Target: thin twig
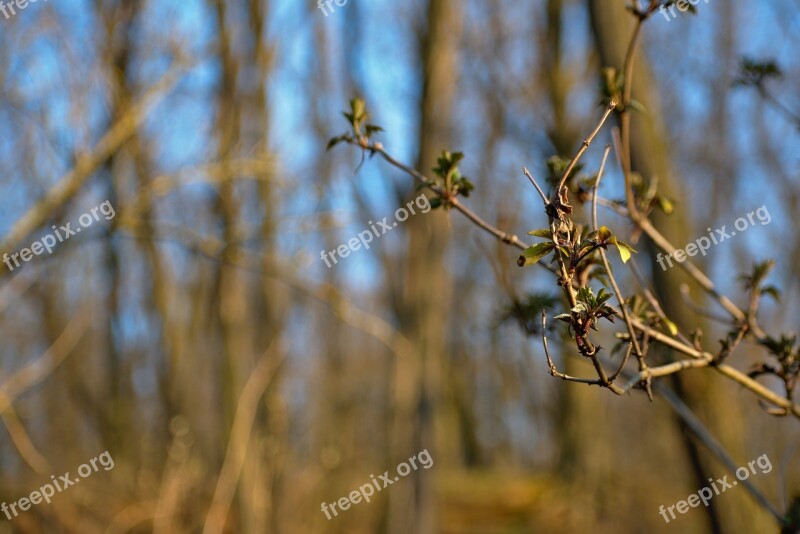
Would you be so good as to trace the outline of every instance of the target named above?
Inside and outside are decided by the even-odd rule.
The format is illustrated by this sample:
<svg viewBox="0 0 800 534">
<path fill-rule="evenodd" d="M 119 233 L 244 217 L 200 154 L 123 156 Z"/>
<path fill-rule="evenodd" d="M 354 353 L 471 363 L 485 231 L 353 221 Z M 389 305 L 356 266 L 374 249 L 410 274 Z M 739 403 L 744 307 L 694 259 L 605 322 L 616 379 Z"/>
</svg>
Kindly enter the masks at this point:
<svg viewBox="0 0 800 534">
<path fill-rule="evenodd" d="M 648 11 L 644 12 L 640 9 L 636 10 L 637 20 L 625 56 L 623 69 L 624 81 L 620 115 L 621 145 L 620 157 L 622 161 L 623 174 L 625 186 L 625 195 L 627 207 L 630 213 L 634 216 L 638 212 L 635 202 L 632 180 L 630 135 L 630 104 L 632 96 L 632 87 L 634 64 L 642 26 L 654 7 L 655 1 L 651 1 Z"/>
<path fill-rule="evenodd" d="M 503 232 L 492 225 L 486 222 L 459 201 L 457 197 L 449 200 L 451 206 L 462 213 L 480 228 L 491 234 L 503 242 L 511 245 L 523 250 L 528 246 L 523 242 L 514 234 Z"/>
<path fill-rule="evenodd" d="M 611 113 L 618 104 L 612 99 L 607 106 L 604 114 L 592 133 L 584 140 L 580 148 L 574 157 L 573 157 L 555 189 L 554 196 L 557 196 L 564 185 L 570 173 L 585 151 L 587 150 L 594 139 Z"/>
<path fill-rule="evenodd" d="M 532 175 L 527 168 L 523 165 L 523 172 L 529 179 L 536 189 L 542 199 L 545 206 L 549 203 L 549 200 Z"/>
<path fill-rule="evenodd" d="M 463 214 L 478 226 L 498 239 L 515 247 L 521 250 L 528 248 L 528 245 L 519 239 L 516 235 L 502 231 L 485 221 L 464 205 L 456 197 L 448 199 L 448 204 Z M 419 182 L 437 194 L 443 197 L 443 192 L 438 189 L 430 179 L 416 170 L 398 161 L 388 154 L 382 146 L 371 145 L 370 148 L 382 156 L 387 162 L 405 172 L 413 177 Z"/>
<path fill-rule="evenodd" d="M 8 432 L 22 459 L 39 475 L 46 475 L 50 470 L 47 460 L 36 448 L 27 431 L 12 407 L 4 412 L 0 416 Z"/>
<path fill-rule="evenodd" d="M 621 290 L 615 278 L 605 250 L 601 247 L 599 250 L 603 264 L 619 304 L 630 338 L 630 342 L 633 347 L 633 351 L 639 363 L 639 367 L 640 373 L 646 373 L 648 367 L 645 361 L 645 357 L 638 342 L 637 337 L 628 312 L 625 299 L 622 295 Z M 596 233 L 599 229 L 597 215 L 597 194 L 611 146 L 607 145 L 605 149 L 599 172 L 593 188 L 592 215 L 593 229 Z M 648 396 L 652 401 L 652 392 L 649 385 L 649 376 L 645 380 Z"/>
<path fill-rule="evenodd" d="M 591 385 L 605 386 L 605 385 L 601 379 L 590 379 L 575 377 L 561 373 L 557 369 L 550 354 L 547 341 L 546 332 L 546 311 L 543 309 L 541 313 L 542 331 L 542 337 L 543 345 L 549 369 L 549 374 L 554 377 L 567 381 Z"/>
<path fill-rule="evenodd" d="M 686 359 L 673 362 L 659 366 L 642 370 L 630 380 L 623 388 L 626 392 L 636 385 L 647 381 L 652 378 L 668 376 L 686 369 L 695 368 L 702 368 L 710 366 L 712 362 L 708 360 L 700 359 Z"/>
<path fill-rule="evenodd" d="M 612 383 L 620 374 L 623 370 L 628 360 L 633 349 L 633 344 L 629 342 L 626 350 L 625 355 L 617 370 L 609 379 Z"/>
<path fill-rule="evenodd" d="M 690 340 L 678 329 L 678 325 L 667 317 L 660 304 L 650 289 L 646 284 L 643 276 L 642 275 L 634 258 L 630 258 L 630 269 L 637 283 L 641 289 L 645 297 L 651 305 L 659 317 L 665 322 L 674 325 L 677 331 L 677 337 L 684 343 L 690 344 Z"/>
<path fill-rule="evenodd" d="M 740 322 L 745 320 L 745 315 L 743 311 L 725 296 L 717 291 L 712 281 L 690 261 L 687 258 L 684 262 L 679 262 L 679 266 L 685 270 L 688 274 L 736 320 Z M 676 249 L 652 224 L 647 217 L 645 217 L 640 214 L 631 215 L 631 220 L 650 237 L 650 238 L 662 251 L 668 254 L 672 254 Z M 765 333 L 759 329 L 752 332 L 760 339 L 766 337 Z"/>
<path fill-rule="evenodd" d="M 779 100 L 762 84 L 758 84 L 758 90 L 761 95 L 777 109 L 779 110 L 799 128 L 800 128 L 800 115 L 796 114 Z"/>
</svg>

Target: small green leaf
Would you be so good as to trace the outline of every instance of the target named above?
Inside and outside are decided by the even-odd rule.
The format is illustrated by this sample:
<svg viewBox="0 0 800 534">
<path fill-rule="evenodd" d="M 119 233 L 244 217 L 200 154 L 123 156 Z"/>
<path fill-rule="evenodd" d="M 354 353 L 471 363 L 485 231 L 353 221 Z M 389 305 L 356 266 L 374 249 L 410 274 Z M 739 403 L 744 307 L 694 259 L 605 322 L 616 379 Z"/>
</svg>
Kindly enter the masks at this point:
<svg viewBox="0 0 800 534">
<path fill-rule="evenodd" d="M 578 289 L 578 293 L 577 297 L 580 301 L 592 303 L 595 299 L 594 293 L 591 287 L 586 286 Z"/>
<path fill-rule="evenodd" d="M 588 311 L 586 305 L 582 303 L 578 303 L 577 305 L 572 308 L 571 309 L 572 312 L 577 314 Z"/>
<path fill-rule="evenodd" d="M 627 263 L 631 256 L 631 253 L 637 253 L 631 246 L 621 241 L 616 240 L 616 245 L 620 254 L 623 263 Z"/>
<path fill-rule="evenodd" d="M 760 86 L 767 78 L 780 78 L 783 74 L 777 64 L 771 60 L 760 62 L 750 58 L 742 58 L 740 61 L 740 70 L 739 75 L 734 82 L 734 86 Z"/>
<path fill-rule="evenodd" d="M 598 306 L 603 304 L 614 296 L 614 293 L 607 293 L 605 292 L 605 288 L 601 288 L 598 293 L 596 298 L 596 302 Z"/>
<path fill-rule="evenodd" d="M 676 324 L 668 319 L 664 318 L 662 320 L 669 330 L 672 336 L 676 336 L 678 333 L 678 328 Z"/>
<path fill-rule="evenodd" d="M 762 288 L 761 291 L 762 294 L 771 296 L 775 301 L 779 302 L 781 299 L 781 293 L 779 289 L 774 286 L 770 285 Z"/>
<path fill-rule="evenodd" d="M 642 114 L 646 113 L 646 109 L 644 105 L 638 101 L 634 99 L 631 99 L 628 104 L 630 108 L 637 112 Z"/>
<path fill-rule="evenodd" d="M 327 145 L 326 150 L 330 150 L 331 149 L 341 142 L 349 139 L 349 136 L 345 135 L 341 135 L 330 139 Z"/>
<path fill-rule="evenodd" d="M 528 235 L 531 235 L 542 238 L 552 239 L 552 233 L 550 229 L 536 229 L 538 230 L 533 230 L 528 232 Z"/>
<path fill-rule="evenodd" d="M 672 214 L 674 210 L 674 206 L 673 202 L 669 199 L 665 197 L 659 196 L 657 200 L 659 207 L 664 214 L 668 215 Z"/>
<path fill-rule="evenodd" d="M 365 116 L 366 109 L 366 105 L 364 100 L 360 98 L 355 98 L 350 101 L 352 114 L 354 120 L 360 122 Z"/>
<path fill-rule="evenodd" d="M 603 305 L 600 309 L 598 313 L 598 317 L 603 317 L 613 323 L 614 321 L 614 316 L 618 313 L 611 306 L 607 305 Z"/>
<path fill-rule="evenodd" d="M 456 179 L 454 188 L 456 193 L 460 194 L 464 197 L 468 197 L 470 193 L 474 188 L 474 184 L 465 177 L 460 176 Z"/>
<path fill-rule="evenodd" d="M 517 263 L 519 267 L 535 264 L 552 251 L 554 247 L 553 243 L 547 242 L 540 243 L 527 248 L 518 259 Z"/>
<path fill-rule="evenodd" d="M 614 237 L 610 229 L 605 226 L 601 226 L 597 231 L 595 235 L 595 239 L 596 239 L 598 243 L 606 243 Z"/>
<path fill-rule="evenodd" d="M 384 131 L 384 129 L 377 125 L 369 124 L 365 126 L 365 133 L 367 137 L 370 137 L 375 133 Z"/>
</svg>

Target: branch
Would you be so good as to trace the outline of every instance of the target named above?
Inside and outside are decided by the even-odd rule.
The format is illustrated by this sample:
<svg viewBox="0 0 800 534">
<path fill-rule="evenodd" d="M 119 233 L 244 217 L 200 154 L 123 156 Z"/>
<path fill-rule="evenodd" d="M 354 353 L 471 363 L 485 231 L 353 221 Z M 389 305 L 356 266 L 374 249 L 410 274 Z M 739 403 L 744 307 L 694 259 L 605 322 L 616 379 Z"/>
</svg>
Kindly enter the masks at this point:
<svg viewBox="0 0 800 534">
<path fill-rule="evenodd" d="M 618 104 L 612 99 L 607 106 L 604 114 L 592 133 L 584 140 L 580 148 L 574 157 L 573 157 L 561 178 L 555 190 L 553 199 L 551 199 L 551 203 L 555 199 L 564 185 L 570 173 L 581 157 L 588 148 L 602 127 L 608 117 Z"/>
<path fill-rule="evenodd" d="M 224 461 L 217 482 L 216 487 L 203 530 L 203 534 L 213 534 L 222 533 L 238 482 L 244 466 L 252 431 L 260 400 L 273 378 L 283 360 L 283 356 L 274 358 L 273 344 L 263 354 L 259 362 L 250 375 L 241 393 L 235 413 Z"/>
<path fill-rule="evenodd" d="M 649 396 L 649 377 L 668 375 L 686 368 L 713 367 L 769 403 L 780 408 L 780 415 L 791 413 L 800 417 L 800 405 L 794 404 L 791 399 L 778 395 L 741 372 L 716 362 L 713 354 L 697 349 L 681 335 L 679 340 L 664 334 L 628 315 L 619 287 L 605 258 L 606 268 L 617 296 L 621 303 L 618 312 L 626 318 L 627 334 L 622 335 L 623 339 L 628 339 L 639 360 L 640 373 L 638 377 L 640 381 L 644 380 Z M 486 222 L 465 206 L 456 198 L 441 190 L 423 174 L 395 159 L 386 152 L 380 143 L 373 143 L 363 137 L 358 141 L 349 137 L 348 142 L 362 150 L 380 154 L 388 163 L 410 175 L 485 231 L 501 241 L 523 250 L 528 246 L 515 235 L 501 230 Z M 574 308 L 576 300 L 574 292 L 575 282 L 566 269 L 563 259 L 559 253 L 555 224 L 556 220 L 563 222 L 558 209 L 552 209 L 559 205 L 561 191 L 556 191 L 546 206 L 559 270 L 541 262 L 537 263 L 557 275 L 570 303 Z M 598 379 L 584 379 L 559 373 L 547 351 L 548 365 L 552 375 L 565 380 L 607 387 L 616 394 L 623 394 L 632 387 L 622 388 L 612 383 L 619 374 L 627 361 L 627 356 L 619 370 L 613 374 L 611 379 L 607 376 L 593 346 L 583 337 L 587 346 L 581 351 L 583 355 L 590 358 L 598 374 Z M 644 352 L 641 347 L 636 351 L 638 342 L 636 331 L 641 332 L 645 340 L 651 339 L 683 354 L 700 361 L 696 363 L 676 362 L 654 369 L 648 369 L 644 361 Z M 715 290 L 712 282 L 701 272 L 687 262 L 681 265 L 738 320 L 745 317 L 744 313 L 729 300 Z M 670 252 L 675 249 L 652 225 L 646 217 L 611 203 L 606 203 L 613 209 L 627 213 L 629 218 L 638 225 L 664 250 Z M 612 101 L 600 122 L 570 163 L 570 168 L 575 165 L 599 130 L 614 106 Z M 596 186 L 593 197 L 594 225 L 596 229 L 596 204 L 600 202 Z M 661 317 L 665 318 L 659 306 L 654 306 Z M 754 329 L 754 335 L 763 336 L 763 332 Z M 539 192 L 538 184 L 526 173 Z M 608 153 L 608 149 L 602 161 L 604 166 Z M 569 173 L 569 169 L 562 178 L 561 184 Z M 542 344 L 547 345 L 545 336 Z"/>
<path fill-rule="evenodd" d="M 100 140 L 90 154 L 78 155 L 74 168 L 59 180 L 57 184 L 47 191 L 44 197 L 19 218 L 0 243 L 0 250 L 13 250 L 18 248 L 19 243 L 47 221 L 53 211 L 66 204 L 101 165 L 135 134 L 152 109 L 176 84 L 182 76 L 184 69 L 182 64 L 166 73 L 147 93 L 140 101 L 128 108 Z M 4 270 L 0 277 L 7 274 Z"/>
<path fill-rule="evenodd" d="M 567 381 L 591 385 L 606 386 L 608 385 L 601 379 L 590 379 L 575 377 L 561 373 L 557 369 L 553 361 L 549 351 L 546 334 L 546 311 L 543 309 L 541 313 L 542 319 L 542 341 L 549 369 L 549 374 L 554 377 Z"/>
<path fill-rule="evenodd" d="M 0 387 L 0 415 L 11 407 L 16 398 L 32 387 L 44 380 L 48 376 L 69 356 L 87 329 L 91 315 L 91 304 L 87 301 L 72 317 L 66 327 L 55 341 L 44 353 L 40 358 L 21 369 L 5 381 Z"/>
<path fill-rule="evenodd" d="M 614 276 L 605 250 L 601 247 L 599 250 L 602 261 L 620 307 L 629 335 L 631 345 L 639 363 L 640 374 L 644 375 L 643 379 L 645 383 L 645 387 L 649 398 L 652 402 L 652 392 L 650 388 L 650 379 L 651 375 L 647 375 L 647 366 L 644 355 L 639 344 L 627 309 L 626 302 L 623 296 L 620 288 Z M 597 194 L 605 166 L 611 148 L 608 144 L 605 149 L 598 175 L 593 188 L 592 203 L 592 215 L 593 231 L 598 232 L 597 205 Z"/>
<path fill-rule="evenodd" d="M 539 194 L 542 199 L 545 206 L 549 203 L 549 200 L 545 194 L 532 175 L 524 165 L 523 168 L 523 172 L 529 179 Z"/>
</svg>

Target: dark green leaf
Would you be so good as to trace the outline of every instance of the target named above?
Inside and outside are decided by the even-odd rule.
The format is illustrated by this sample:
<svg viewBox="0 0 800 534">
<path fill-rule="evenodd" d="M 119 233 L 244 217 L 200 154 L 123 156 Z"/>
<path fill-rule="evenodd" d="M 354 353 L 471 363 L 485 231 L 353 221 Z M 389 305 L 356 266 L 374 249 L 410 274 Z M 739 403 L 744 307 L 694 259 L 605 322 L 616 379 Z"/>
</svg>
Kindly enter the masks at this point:
<svg viewBox="0 0 800 534">
<path fill-rule="evenodd" d="M 543 242 L 545 243 L 540 243 L 527 248 L 518 259 L 517 264 L 520 266 L 526 266 L 534 264 L 538 262 L 554 249 L 554 245 L 550 242 Z"/>
<path fill-rule="evenodd" d="M 774 286 L 770 285 L 765 287 L 760 290 L 762 294 L 771 296 L 775 301 L 780 302 L 781 298 L 781 293 L 779 289 Z"/>
<path fill-rule="evenodd" d="M 381 127 L 376 125 L 370 124 L 369 124 L 365 126 L 365 133 L 367 137 L 369 137 L 375 133 L 384 131 L 385 130 Z"/>
<path fill-rule="evenodd" d="M 326 150 L 329 150 L 339 143 L 348 139 L 348 136 L 344 135 L 340 136 L 338 136 L 330 139 L 327 145 Z"/>
<path fill-rule="evenodd" d="M 528 232 L 528 235 L 536 236 L 541 238 L 552 239 L 552 233 L 550 229 L 536 229 L 538 230 L 533 230 Z"/>
</svg>

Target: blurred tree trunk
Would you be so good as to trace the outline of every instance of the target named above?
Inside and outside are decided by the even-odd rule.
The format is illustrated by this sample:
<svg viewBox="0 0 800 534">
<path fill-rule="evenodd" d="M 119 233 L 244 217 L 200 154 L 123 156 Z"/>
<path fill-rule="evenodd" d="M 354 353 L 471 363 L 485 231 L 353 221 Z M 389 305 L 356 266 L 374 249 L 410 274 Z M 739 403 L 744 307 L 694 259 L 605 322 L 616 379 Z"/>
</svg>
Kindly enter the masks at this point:
<svg viewBox="0 0 800 534">
<path fill-rule="evenodd" d="M 103 440 L 120 458 L 129 446 L 134 450 L 137 445 L 130 445 L 124 437 L 131 431 L 125 426 L 131 424 L 132 394 L 129 381 L 125 378 L 131 373 L 131 361 L 124 361 L 123 353 L 124 348 L 119 345 L 118 337 L 122 331 L 120 297 L 120 291 L 122 286 L 120 248 L 114 237 L 113 229 L 117 221 L 111 221 L 112 230 L 107 233 L 104 239 L 104 261 L 107 289 L 106 310 L 106 348 L 109 364 L 106 383 L 109 387 L 109 399 L 101 404 L 107 405 L 110 425 Z M 130 59 L 136 48 L 130 39 L 136 15 L 140 8 L 140 1 L 127 2 L 123 7 L 106 5 L 98 1 L 96 5 L 108 44 L 103 57 L 112 86 L 109 125 L 113 124 L 127 111 L 131 101 L 128 89 L 127 75 Z M 108 179 L 106 196 L 112 206 L 119 208 L 119 197 L 117 193 L 120 184 L 114 179 L 123 175 L 119 171 L 125 161 L 125 155 L 116 152 L 105 163 L 102 170 Z"/>
<path fill-rule="evenodd" d="M 273 393 L 279 380 L 277 376 L 272 387 L 265 396 L 263 408 L 264 417 L 256 419 L 248 447 L 246 460 L 248 467 L 242 474 L 239 508 L 243 530 L 253 532 L 280 532 L 276 505 L 282 479 L 283 468 L 277 460 L 279 453 L 285 453 L 288 449 L 284 419 L 277 414 L 283 412 L 281 399 Z M 270 116 L 267 105 L 268 80 L 274 67 L 273 58 L 274 49 L 265 34 L 266 23 L 269 18 L 271 4 L 270 0 L 247 0 L 248 20 L 245 54 L 243 61 L 244 79 L 252 81 L 241 90 L 244 108 L 242 123 L 244 151 L 260 158 L 267 158 L 269 147 Z M 255 292 L 256 320 L 250 325 L 255 330 L 257 353 L 272 344 L 280 347 L 289 304 L 285 290 L 269 277 L 263 277 L 260 292 Z M 275 175 L 270 172 L 252 185 L 257 188 L 258 212 L 262 214 L 260 233 L 260 249 L 265 259 L 263 268 L 266 272 L 270 269 L 269 260 L 278 257 L 278 226 L 279 200 L 274 181 Z M 261 445 L 265 442 L 273 444 L 268 451 Z M 281 355 L 281 349 L 272 354 Z"/>
<path fill-rule="evenodd" d="M 241 326 L 242 316 L 240 284 L 237 268 L 228 260 L 235 253 L 233 247 L 236 240 L 236 225 L 238 213 L 238 204 L 230 175 L 228 171 L 218 185 L 218 196 L 213 209 L 220 219 L 225 248 L 222 254 L 222 261 L 217 270 L 216 292 L 219 324 L 224 349 L 221 378 L 223 405 L 223 436 L 227 436 L 235 411 L 237 393 L 243 386 L 240 366 L 246 353 L 241 343 L 245 340 L 236 332 Z M 228 20 L 227 13 L 231 6 L 222 0 L 213 0 L 216 16 L 219 46 L 220 77 L 217 89 L 216 131 L 218 139 L 217 160 L 223 164 L 232 157 L 240 134 L 241 112 L 236 92 L 239 66 L 233 50 L 233 36 L 236 30 Z"/>
<path fill-rule="evenodd" d="M 217 113 L 218 159 L 223 169 L 223 177 L 218 186 L 218 199 L 214 209 L 220 220 L 225 248 L 222 253 L 222 263 L 218 266 L 215 293 L 223 351 L 221 380 L 223 407 L 221 437 L 224 443 L 229 440 L 232 421 L 244 383 L 254 364 L 255 351 L 262 352 L 265 347 L 255 347 L 258 342 L 271 343 L 277 336 L 279 328 L 274 321 L 277 312 L 271 307 L 279 304 L 262 294 L 258 329 L 252 328 L 253 306 L 251 302 L 253 279 L 235 265 L 236 250 L 241 240 L 240 214 L 246 203 L 236 189 L 236 174 L 230 163 L 241 151 L 249 150 L 248 141 L 256 148 L 263 148 L 263 137 L 266 126 L 264 71 L 266 64 L 262 40 L 263 14 L 258 7 L 245 2 L 236 3 L 214 0 L 213 4 L 216 14 L 221 70 L 218 88 Z M 228 523 L 244 531 L 262 531 L 266 529 L 265 496 L 269 494 L 264 481 L 255 479 L 255 473 L 264 473 L 258 446 L 264 435 L 264 418 L 255 419 L 249 440 L 240 452 L 247 460 L 249 468 L 242 472 Z M 263 179 L 259 197 L 263 214 L 261 236 L 264 256 L 270 257 L 270 246 L 274 244 L 273 200 L 268 180 Z M 249 28 L 239 28 L 232 10 L 242 9 L 248 12 Z M 241 42 L 247 55 L 237 58 L 236 49 Z M 272 282 L 264 282 L 263 290 L 268 290 Z M 256 334 L 264 333 L 268 336 L 266 340 Z M 254 81 L 253 86 L 247 86 L 247 81 Z M 243 189 L 251 184 L 242 184 Z"/>
<path fill-rule="evenodd" d="M 690 214 L 691 208 L 679 182 L 675 178 L 666 128 L 661 117 L 658 89 L 647 67 L 647 58 L 641 38 L 633 78 L 633 98 L 644 104 L 647 114 L 634 113 L 631 118 L 631 168 L 647 179 L 658 176 L 660 192 L 675 200 L 682 211 L 680 215 L 666 216 L 656 210 L 652 216 L 655 225 L 673 243 L 682 244 L 694 237 Z M 746 431 L 740 405 L 732 400 L 730 391 L 720 379 L 709 371 L 674 375 L 677 389 L 687 403 L 700 417 L 733 457 L 742 462 L 748 461 L 742 438 Z M 612 4 L 602 0 L 589 0 L 590 16 L 602 65 L 622 69 L 626 50 L 632 33 L 634 19 L 622 3 Z M 755 504 L 749 494 L 739 491 L 706 507 L 712 531 L 766 532 L 775 527 L 772 518 Z M 690 280 L 679 267 L 665 271 L 658 268 L 652 248 L 648 251 L 656 292 L 667 315 L 674 318 L 687 332 L 699 327 L 708 332 L 701 317 L 686 308 L 678 298 L 680 284 Z M 693 485 L 704 486 L 708 478 L 719 474 L 719 466 L 705 450 L 699 447 L 684 428 L 686 452 L 692 465 L 696 466 Z M 642 32 L 648 31 L 646 22 Z M 650 24 L 659 22 L 651 19 Z"/>
<path fill-rule="evenodd" d="M 405 288 L 399 314 L 401 330 L 412 344 L 414 361 L 398 361 L 395 388 L 398 398 L 393 457 L 399 463 L 427 447 L 435 462 L 440 462 L 448 451 L 443 447 L 439 449 L 439 438 L 450 439 L 439 433 L 444 423 L 440 418 L 445 377 L 443 372 L 446 365 L 446 337 L 452 277 L 445 267 L 445 256 L 449 239 L 448 221 L 443 211 L 412 215 L 405 224 L 408 235 L 405 271 Z M 457 91 L 458 65 L 457 51 L 461 30 L 461 4 L 455 0 L 427 0 L 427 27 L 421 42 L 422 92 L 420 104 L 419 151 L 416 167 L 426 173 L 435 166 L 437 156 L 443 149 L 450 149 L 453 101 Z M 415 471 L 410 484 L 400 485 L 393 490 L 389 530 L 393 533 L 433 533 L 436 527 L 435 498 L 431 479 L 426 472 Z"/>
<path fill-rule="evenodd" d="M 348 389 L 349 378 L 347 370 L 348 340 L 351 334 L 335 315 L 326 310 L 319 319 L 318 328 L 325 333 L 325 344 L 320 348 L 322 361 L 316 378 L 321 386 L 315 408 L 319 412 L 314 421 L 318 442 L 316 451 L 320 458 L 325 479 L 321 500 L 327 499 L 345 485 L 341 481 L 350 474 L 346 467 L 365 451 L 352 449 L 351 445 L 357 438 L 351 434 L 358 431 L 359 423 L 353 421 L 352 406 L 347 400 L 354 397 Z M 332 37 L 327 19 L 318 17 L 310 7 L 308 16 L 316 19 L 314 42 L 317 63 L 309 72 L 311 79 L 305 87 L 307 102 L 329 103 L 326 96 L 336 91 L 335 78 L 329 48 Z M 318 212 L 332 213 L 336 206 L 329 193 L 335 187 L 334 162 L 330 152 L 320 151 L 313 164 L 317 181 L 315 198 L 320 198 Z M 313 106 L 312 121 L 320 146 L 324 146 L 331 134 L 331 127 L 325 105 Z M 320 220 L 323 230 L 323 246 L 326 251 L 334 250 L 341 243 L 338 232 L 333 231 L 333 217 L 326 216 Z M 360 27 L 359 4 L 348 5 L 349 24 L 343 28 L 346 38 Z M 345 287 L 337 264 L 324 269 L 323 280 L 332 287 Z M 344 519 L 326 521 L 326 531 L 332 534 L 348 532 L 348 524 Z M 360 46 L 347 41 L 344 47 L 347 66 L 351 68 L 350 58 L 359 55 Z M 360 94 L 354 87 L 346 93 L 352 97 Z M 388 452 L 380 459 L 388 463 L 390 456 Z M 367 215 L 361 219 L 365 221 L 371 216 Z"/>
<path fill-rule="evenodd" d="M 154 348 L 161 348 L 154 357 L 159 360 L 156 366 L 160 368 L 159 385 L 162 419 L 154 425 L 156 433 L 147 454 L 153 468 L 161 464 L 165 455 L 169 436 L 167 431 L 170 418 L 176 414 L 178 398 L 175 381 L 178 359 L 177 342 L 175 338 L 176 328 L 169 323 L 170 281 L 154 238 L 156 231 L 151 193 L 144 193 L 138 197 L 142 202 L 135 206 L 138 226 L 145 237 L 139 243 L 144 253 L 146 274 L 143 278 L 150 286 L 143 297 L 145 310 L 151 314 L 155 332 Z M 132 56 L 136 50 L 135 35 L 135 23 L 143 5 L 139 0 L 125 4 L 124 8 L 106 14 L 105 29 L 109 45 L 109 63 L 112 92 L 118 109 L 125 110 L 136 100 L 135 81 L 131 79 L 129 71 Z M 132 170 L 138 190 L 145 192 L 150 185 L 150 155 L 146 140 L 138 132 L 133 135 L 120 155 L 113 157 L 111 161 L 124 165 L 128 157 L 132 163 Z"/>
</svg>

